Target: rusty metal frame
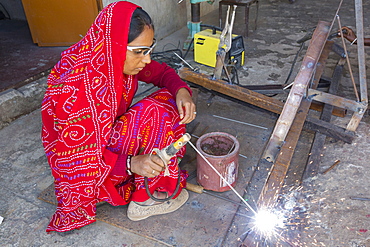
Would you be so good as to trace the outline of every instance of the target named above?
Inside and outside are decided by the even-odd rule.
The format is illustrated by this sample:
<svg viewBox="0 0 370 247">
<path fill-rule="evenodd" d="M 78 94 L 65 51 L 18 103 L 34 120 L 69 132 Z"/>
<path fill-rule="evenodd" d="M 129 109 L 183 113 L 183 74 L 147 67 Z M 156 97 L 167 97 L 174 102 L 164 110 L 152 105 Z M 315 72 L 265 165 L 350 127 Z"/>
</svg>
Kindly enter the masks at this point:
<svg viewBox="0 0 370 247">
<path fill-rule="evenodd" d="M 332 44 L 327 39 L 332 27 L 329 23 L 320 21 L 316 28 L 298 74 L 291 90 L 285 104 L 277 100 L 239 86 L 227 84 L 221 80 L 212 80 L 208 76 L 196 73 L 184 68 L 179 70 L 179 75 L 183 79 L 206 88 L 235 98 L 281 115 L 278 120 L 268 142 L 260 159 L 260 167 L 265 167 L 269 165 L 267 177 L 262 189 L 257 203 L 258 207 L 274 207 L 284 182 L 288 169 L 305 122 L 323 122 L 329 126 L 333 126 L 325 119 L 321 120 L 313 119 L 308 116 L 308 111 L 313 100 L 321 102 L 330 107 L 338 107 L 353 112 L 351 119 L 344 132 L 353 134 L 356 130 L 368 106 L 364 51 L 362 19 L 362 0 L 355 0 L 356 10 L 356 18 L 358 42 L 359 77 L 361 98 L 360 102 L 333 95 L 332 92 L 326 93 L 316 90 L 317 85 L 323 72 Z M 244 243 L 251 244 L 252 237 L 248 235 L 245 239 Z M 331 128 L 334 132 L 339 129 Z M 351 137 L 347 136 L 352 141 Z M 336 132 L 333 137 L 335 138 Z"/>
<path fill-rule="evenodd" d="M 328 46 L 327 36 L 330 30 L 328 23 L 319 22 L 319 23 L 313 35 L 309 48 L 303 61 L 300 73 L 298 74 L 293 87 L 288 97 L 288 99 L 273 131 L 260 160 L 261 166 L 266 165 L 267 161 L 271 163 L 271 168 L 257 202 L 258 207 L 273 208 L 278 201 L 278 197 L 283 186 L 286 175 L 305 120 L 308 113 L 309 105 L 313 99 L 331 106 L 337 106 L 354 112 L 350 122 L 347 126 L 347 131 L 355 131 L 361 119 L 367 108 L 367 93 L 362 89 L 367 88 L 366 82 L 360 83 L 361 98 L 361 102 L 358 102 L 337 96 L 330 93 L 324 93 L 315 89 L 316 84 L 314 79 L 312 88 L 308 88 L 311 76 L 316 76 L 311 69 L 307 69 L 308 64 L 317 62 L 317 55 L 320 55 L 320 60 L 326 61 Z M 248 243 L 248 246 L 254 246 L 253 236 L 249 235 L 245 238 L 244 243 Z M 322 62 L 318 62 L 316 71 L 321 77 L 322 69 Z M 318 53 L 325 45 L 323 52 Z M 360 78 L 363 77 L 360 69 Z M 305 176 L 312 175 L 306 172 Z M 308 70 L 304 74 L 302 70 Z"/>
</svg>

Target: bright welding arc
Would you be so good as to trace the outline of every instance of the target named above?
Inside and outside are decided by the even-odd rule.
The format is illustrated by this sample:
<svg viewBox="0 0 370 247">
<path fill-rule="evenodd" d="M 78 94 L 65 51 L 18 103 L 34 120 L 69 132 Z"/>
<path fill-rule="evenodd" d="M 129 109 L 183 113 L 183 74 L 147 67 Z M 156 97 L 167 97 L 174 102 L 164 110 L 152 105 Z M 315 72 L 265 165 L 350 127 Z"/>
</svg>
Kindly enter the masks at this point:
<svg viewBox="0 0 370 247">
<path fill-rule="evenodd" d="M 270 238 L 276 233 L 276 228 L 282 227 L 284 224 L 284 217 L 283 217 L 275 212 L 270 211 L 266 209 L 260 209 L 258 213 L 255 215 L 254 220 L 254 227 L 256 228 L 257 232 L 263 236 Z"/>
<path fill-rule="evenodd" d="M 230 188 L 241 200 L 255 215 L 256 213 L 256 212 L 245 200 L 231 185 L 217 170 L 204 156 L 194 145 L 194 144 L 189 141 L 188 143 L 194 148 L 194 149 L 206 162 L 216 173 Z"/>
</svg>

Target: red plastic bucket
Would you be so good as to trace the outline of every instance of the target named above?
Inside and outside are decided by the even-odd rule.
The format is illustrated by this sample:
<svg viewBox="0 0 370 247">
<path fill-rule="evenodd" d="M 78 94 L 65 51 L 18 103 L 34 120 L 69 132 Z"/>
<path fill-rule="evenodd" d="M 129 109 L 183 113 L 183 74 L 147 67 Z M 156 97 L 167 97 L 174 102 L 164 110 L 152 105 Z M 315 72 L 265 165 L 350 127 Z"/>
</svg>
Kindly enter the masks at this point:
<svg viewBox="0 0 370 247">
<path fill-rule="evenodd" d="M 199 151 L 208 161 L 222 176 L 231 186 L 235 187 L 238 172 L 239 142 L 235 137 L 227 133 L 221 132 L 211 132 L 200 137 L 195 145 Z M 207 190 L 210 190 L 220 192 L 230 190 L 230 188 L 227 184 L 210 166 L 198 153 L 197 155 L 197 182 Z"/>
</svg>

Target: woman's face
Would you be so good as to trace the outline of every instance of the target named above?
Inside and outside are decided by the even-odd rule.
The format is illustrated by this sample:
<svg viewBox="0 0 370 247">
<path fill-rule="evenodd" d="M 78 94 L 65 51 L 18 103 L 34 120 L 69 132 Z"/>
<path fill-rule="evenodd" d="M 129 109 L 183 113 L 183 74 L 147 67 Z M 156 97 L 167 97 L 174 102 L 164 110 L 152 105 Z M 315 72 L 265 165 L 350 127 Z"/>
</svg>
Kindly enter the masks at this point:
<svg viewBox="0 0 370 247">
<path fill-rule="evenodd" d="M 129 75 L 135 75 L 139 73 L 145 66 L 147 64 L 151 62 L 150 53 L 146 55 L 143 54 L 143 52 L 149 49 L 143 49 L 139 48 L 137 49 L 134 47 L 143 47 L 141 46 L 150 47 L 154 44 L 154 31 L 149 26 L 145 26 L 144 30 L 138 37 L 128 44 L 131 50 L 128 49 L 126 53 L 126 60 L 124 64 L 124 74 Z"/>
</svg>

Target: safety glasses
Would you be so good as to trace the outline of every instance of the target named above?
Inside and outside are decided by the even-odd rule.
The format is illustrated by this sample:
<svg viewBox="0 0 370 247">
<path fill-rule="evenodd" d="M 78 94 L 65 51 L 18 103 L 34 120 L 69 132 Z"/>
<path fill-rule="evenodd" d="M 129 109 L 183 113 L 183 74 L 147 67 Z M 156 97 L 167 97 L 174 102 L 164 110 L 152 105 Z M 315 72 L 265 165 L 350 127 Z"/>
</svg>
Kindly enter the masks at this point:
<svg viewBox="0 0 370 247">
<path fill-rule="evenodd" d="M 134 52 L 137 55 L 141 55 L 145 56 L 151 53 L 157 44 L 156 39 L 153 39 L 153 43 L 150 47 L 146 46 L 127 46 L 127 50 Z"/>
</svg>

